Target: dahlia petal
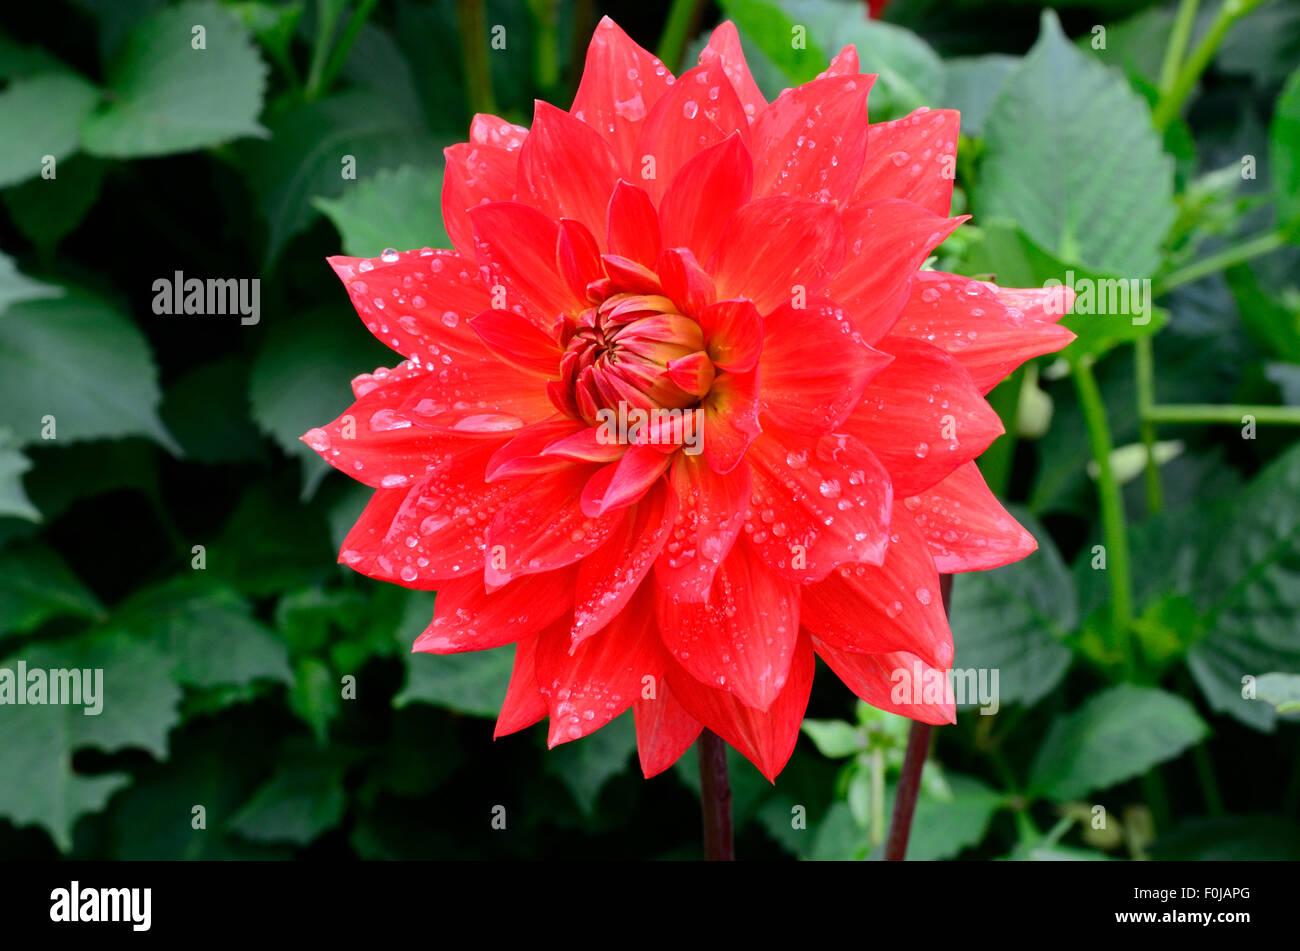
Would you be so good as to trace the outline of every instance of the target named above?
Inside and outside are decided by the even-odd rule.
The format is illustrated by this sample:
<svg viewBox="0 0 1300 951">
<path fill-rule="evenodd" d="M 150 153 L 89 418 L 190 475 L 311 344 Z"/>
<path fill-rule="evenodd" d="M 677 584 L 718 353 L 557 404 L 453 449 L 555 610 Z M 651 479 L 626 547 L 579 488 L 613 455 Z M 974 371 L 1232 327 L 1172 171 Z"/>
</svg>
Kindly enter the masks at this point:
<svg viewBox="0 0 1300 951">
<path fill-rule="evenodd" d="M 936 725 L 956 723 L 955 703 L 948 699 L 947 683 L 943 670 L 932 667 L 911 653 L 903 652 L 864 654 L 842 651 L 814 637 L 813 642 L 816 652 L 855 695 L 872 706 L 919 721 Z M 943 691 L 943 699 L 927 697 L 925 684 L 936 686 Z M 920 685 L 914 694 L 912 684 L 919 681 Z"/>
<path fill-rule="evenodd" d="M 950 666 L 953 654 L 952 637 L 942 600 L 939 575 L 920 529 L 902 504 L 895 501 L 890 524 L 891 542 L 881 565 L 843 565 L 827 576 L 825 580 L 802 589 L 801 623 L 820 640 L 837 649 L 862 654 L 904 650 L 916 654 L 927 663 L 945 669 Z"/>
<path fill-rule="evenodd" d="M 909 512 L 924 535 L 938 571 L 947 574 L 996 568 L 1024 558 L 1037 549 L 1037 542 L 1001 505 L 986 484 L 976 464 L 969 461 L 939 483 L 922 493 L 903 500 L 904 508 Z"/>
<path fill-rule="evenodd" d="M 699 55 L 698 65 L 706 65 L 716 62 L 720 64 L 726 77 L 742 105 L 743 111 L 751 122 L 767 108 L 766 100 L 750 72 L 736 28 L 732 22 L 724 21 L 714 29 L 707 44 Z"/>
<path fill-rule="evenodd" d="M 838 75 L 812 81 L 784 91 L 754 122 L 752 133 L 754 161 L 754 194 L 758 196 L 789 195 L 822 202 L 848 202 L 858 179 L 868 142 L 867 97 L 875 77 L 856 75 Z"/>
<path fill-rule="evenodd" d="M 702 601 L 707 597 L 718 567 L 730 552 L 742 526 L 750 495 L 751 479 L 749 466 L 743 463 L 725 474 L 717 474 L 700 456 L 676 454 L 669 480 L 679 504 L 679 518 L 671 537 L 655 565 L 656 582 L 670 600 Z"/>
<path fill-rule="evenodd" d="M 578 571 L 575 565 L 554 572 L 526 576 L 488 593 L 481 576 L 475 575 L 443 581 L 438 588 L 433 621 L 415 641 L 412 651 L 444 654 L 491 649 L 515 642 L 524 636 L 538 632 L 570 611 L 572 602 L 564 593 L 571 592 Z"/>
<path fill-rule="evenodd" d="M 605 272 L 600 256 L 600 250 L 595 238 L 587 227 L 574 219 L 565 218 L 560 220 L 560 232 L 557 250 L 557 259 L 574 300 L 587 300 L 587 288 L 591 283 L 605 278 Z"/>
<path fill-rule="evenodd" d="M 616 530 L 625 514 L 620 510 L 596 518 L 585 517 L 580 506 L 581 491 L 593 472 L 592 466 L 572 466 L 567 469 L 542 474 L 509 499 L 498 509 L 486 531 L 485 577 L 490 586 L 504 585 L 514 576 L 550 571 L 573 563 L 591 554 Z M 493 485 L 510 485 L 511 481 Z"/>
<path fill-rule="evenodd" d="M 1022 317 L 1027 320 L 1051 324 L 1058 322 L 1073 306 L 1076 295 L 1074 289 L 1067 286 L 1044 288 L 1008 288 L 981 281 L 1008 310 L 1009 316 L 1014 320 Z"/>
<path fill-rule="evenodd" d="M 441 204 L 444 226 L 455 248 L 463 255 L 472 258 L 474 254 L 473 230 L 468 211 L 483 202 L 513 200 L 516 194 L 518 151 L 470 142 L 456 144 L 444 149 L 445 167 L 441 197 Z"/>
<path fill-rule="evenodd" d="M 620 173 L 619 165 L 609 145 L 592 127 L 555 107 L 539 100 L 535 103 L 534 118 L 530 133 L 520 150 L 517 177 L 517 190 L 519 197 L 552 218 L 572 218 L 582 222 L 599 238 L 603 234 L 609 200 Z"/>
<path fill-rule="evenodd" d="M 708 261 L 716 249 L 724 228 L 731 216 L 750 199 L 753 185 L 753 161 L 739 133 L 734 133 L 721 142 L 701 150 L 686 161 L 673 177 L 661 201 L 660 210 L 665 247 L 687 247 L 698 260 Z"/>
<path fill-rule="evenodd" d="M 734 694 L 711 687 L 697 680 L 679 666 L 670 666 L 668 676 L 673 694 L 689 715 L 714 732 L 753 763 L 768 780 L 773 782 L 793 752 L 810 695 L 815 669 L 815 658 L 809 637 L 801 635 L 797 640 L 787 682 L 778 696 L 765 712 L 743 704 Z"/>
<path fill-rule="evenodd" d="M 542 456 L 578 462 L 605 463 L 617 460 L 625 453 L 626 447 L 618 442 L 611 436 L 608 428 L 603 425 L 587 427 L 578 422 L 579 429 L 571 434 L 557 439 L 541 450 Z"/>
<path fill-rule="evenodd" d="M 698 433 L 704 456 L 711 468 L 720 473 L 729 472 L 739 464 L 751 442 L 761 431 L 759 420 L 759 372 L 755 370 L 745 373 L 725 373 L 718 376 L 701 406 L 698 415 Z"/>
<path fill-rule="evenodd" d="M 539 384 L 538 377 L 489 356 L 485 361 L 453 360 L 437 369 L 404 376 L 399 379 L 394 375 L 379 379 L 379 387 L 367 385 L 366 418 L 352 414 L 357 429 L 364 425 L 375 431 L 399 430 L 413 426 L 472 434 L 500 435 L 554 415 L 554 407 Z M 345 448 L 341 442 L 333 448 Z"/>
<path fill-rule="evenodd" d="M 552 378 L 559 376 L 559 365 L 562 352 L 556 339 L 540 330 L 533 322 L 511 311 L 489 308 L 470 320 L 470 327 L 479 335 L 486 347 L 505 362 L 526 372 Z"/>
<path fill-rule="evenodd" d="M 469 135 L 471 143 L 497 147 L 510 151 L 516 151 L 521 147 L 528 134 L 528 129 L 497 116 L 483 113 L 474 114 L 471 122 Z"/>
<path fill-rule="evenodd" d="M 839 269 L 844 257 L 845 242 L 839 214 L 830 205 L 789 196 L 777 196 L 757 199 L 741 208 L 728 222 L 710 266 L 720 299 L 747 297 L 753 301 L 761 314 L 767 314 L 782 303 L 804 295 L 816 295 L 826 288 Z"/>
<path fill-rule="evenodd" d="M 702 729 L 701 724 L 687 713 L 673 695 L 664 676 L 656 682 L 654 692 L 649 698 L 641 697 L 634 703 L 634 710 L 639 758 L 645 778 L 649 779 L 672 766 L 696 740 Z"/>
<path fill-rule="evenodd" d="M 634 152 L 636 167 L 633 179 L 645 188 L 657 204 L 661 201 L 669 184 L 689 159 L 702 149 L 722 141 L 738 129 L 744 141 L 748 143 L 749 123 L 741 103 L 726 77 L 721 64 L 715 61 L 695 68 L 682 75 L 652 108 L 639 133 Z M 708 98 L 716 90 L 717 98 Z"/>
<path fill-rule="evenodd" d="M 612 618 L 624 609 L 661 552 L 674 523 L 678 509 L 676 496 L 667 485 L 660 485 L 648 493 L 628 514 L 618 529 L 607 542 L 579 564 L 571 635 L 574 645 L 605 628 Z"/>
<path fill-rule="evenodd" d="M 881 198 L 898 198 L 918 204 L 937 216 L 946 217 L 950 212 L 955 172 L 960 116 L 956 110 L 947 109 L 933 110 L 921 109 L 903 118 L 870 125 L 866 156 L 853 195 L 853 203 L 869 202 Z"/>
<path fill-rule="evenodd" d="M 516 643 L 513 669 L 505 697 L 494 730 L 494 739 L 519 731 L 540 721 L 547 713 L 546 701 L 537 685 L 535 674 L 535 657 L 538 635 L 523 637 Z"/>
<path fill-rule="evenodd" d="M 544 332 L 553 332 L 562 315 L 570 311 L 577 312 L 587 306 L 585 299 L 575 295 L 557 265 L 557 249 L 560 231 L 558 223 L 536 209 L 518 202 L 493 202 L 471 209 L 470 213 L 478 262 L 489 270 L 489 284 L 500 284 L 508 291 L 514 291 L 505 300 L 506 309 L 517 310 L 521 305 Z M 501 306 L 501 300 L 491 299 L 488 306 Z"/>
<path fill-rule="evenodd" d="M 473 260 L 446 249 L 399 252 L 397 261 L 333 256 L 327 261 L 345 286 L 360 317 L 380 341 L 406 357 L 422 364 L 439 360 L 443 354 L 469 355 L 481 360 L 487 352 L 468 326 L 469 319 L 491 304 L 488 291 Z"/>
<path fill-rule="evenodd" d="M 1027 314 L 1045 312 L 1042 296 L 1051 291 L 1012 291 L 1013 297 L 992 285 L 951 274 L 924 271 L 918 273 L 908 300 L 889 337 L 909 337 L 929 341 L 952 355 L 970 374 L 980 392 L 985 394 L 1028 359 L 1062 349 L 1075 338 L 1073 332 L 1057 324 L 1033 319 Z M 1026 309 L 1012 308 L 1008 301 L 1026 304 Z M 893 346 L 888 337 L 880 343 L 885 350 Z"/>
<path fill-rule="evenodd" d="M 630 506 L 647 493 L 671 463 L 671 457 L 651 445 L 631 445 L 617 462 L 610 463 L 595 472 L 584 486 L 581 499 L 582 512 L 590 518 L 600 518 L 608 513 Z"/>
<path fill-rule="evenodd" d="M 633 260 L 619 255 L 605 254 L 602 258 L 603 265 L 615 289 L 620 292 L 651 295 L 660 295 L 662 288 L 658 276 L 647 267 Z"/>
<path fill-rule="evenodd" d="M 654 615 L 649 594 L 639 592 L 627 609 L 617 614 L 605 629 L 571 647 L 569 632 L 557 625 L 542 634 L 537 651 L 537 679 L 549 708 L 548 743 L 550 747 L 587 735 L 629 709 L 648 685 L 657 682 L 663 675 L 666 657 L 654 629 Z"/>
<path fill-rule="evenodd" d="M 899 337 L 892 340 L 894 361 L 878 374 L 864 391 L 862 401 L 844 423 L 844 430 L 862 441 L 875 452 L 889 471 L 897 499 L 915 495 L 935 485 L 961 465 L 977 457 L 1004 430 L 1001 421 L 976 388 L 968 373 L 947 353 L 922 341 Z"/>
<path fill-rule="evenodd" d="M 752 532 L 748 538 L 770 569 L 801 585 L 823 580 L 835 567 L 850 562 L 880 563 L 886 557 L 893 499 L 889 475 L 872 452 L 851 436 L 826 435 L 793 449 L 766 434 L 755 441 L 747 457 L 752 472 Z"/>
<path fill-rule="evenodd" d="M 712 279 L 699 264 L 688 248 L 666 248 L 661 254 L 656 266 L 663 292 L 674 302 L 681 313 L 699 319 L 706 307 L 715 299 L 715 289 Z"/>
<path fill-rule="evenodd" d="M 485 548 L 484 527 L 506 501 L 519 495 L 529 485 L 525 479 L 488 484 L 483 481 L 484 467 L 500 442 L 486 439 L 481 447 L 448 460 L 411 488 L 378 489 L 341 546 L 340 562 L 369 577 L 419 589 L 437 589 L 440 580 L 481 572 Z"/>
<path fill-rule="evenodd" d="M 787 680 L 798 637 L 800 588 L 769 570 L 753 552 L 741 545 L 735 546 L 717 569 L 707 601 L 700 603 L 675 600 L 660 587 L 656 587 L 656 613 L 664 646 L 684 670 L 707 686 L 731 692 L 742 704 L 766 711 L 780 693 Z"/>
<path fill-rule="evenodd" d="M 630 173 L 636 166 L 634 146 L 647 113 L 670 87 L 672 76 L 659 60 L 636 44 L 607 16 L 597 26 L 587 51 L 583 75 L 570 112 L 599 132 L 610 144 L 622 170 Z"/>
<path fill-rule="evenodd" d="M 772 425 L 787 433 L 802 436 L 823 434 L 838 427 L 860 401 L 866 386 L 893 358 L 863 342 L 852 320 L 831 299 L 815 297 L 797 307 L 786 301 L 769 313 L 763 323 L 765 335 L 759 367 L 762 385 L 762 417 L 765 428 Z"/>
<path fill-rule="evenodd" d="M 844 265 L 830 285 L 829 295 L 839 302 L 852 317 L 866 342 L 874 345 L 897 320 L 909 296 L 915 276 L 933 248 L 942 242 L 964 219 L 948 219 L 936 216 L 918 205 L 896 199 L 881 199 L 845 210 L 843 218 L 845 241 L 850 251 Z"/>
<path fill-rule="evenodd" d="M 660 252 L 660 227 L 659 216 L 648 194 L 643 189 L 619 179 L 609 200 L 607 219 L 608 223 L 607 244 L 612 253 L 635 261 L 653 269 Z"/>
<path fill-rule="evenodd" d="M 754 369 L 763 350 L 764 336 L 764 323 L 753 303 L 747 300 L 718 301 L 699 312 L 699 319 L 709 357 L 718 370 L 736 373 L 746 373 Z"/>
<path fill-rule="evenodd" d="M 570 461 L 562 457 L 545 455 L 545 450 L 550 446 L 584 429 L 584 423 L 566 417 L 539 422 L 524 428 L 513 438 L 500 447 L 488 460 L 484 475 L 485 480 L 490 482 L 540 473 L 566 467 Z"/>
<path fill-rule="evenodd" d="M 819 79 L 828 77 L 845 76 L 854 76 L 860 74 L 860 67 L 859 58 L 855 46 L 851 44 L 845 46 L 831 61 L 826 70 L 817 77 Z M 862 77 L 869 82 L 874 82 L 876 77 L 873 73 Z"/>
</svg>

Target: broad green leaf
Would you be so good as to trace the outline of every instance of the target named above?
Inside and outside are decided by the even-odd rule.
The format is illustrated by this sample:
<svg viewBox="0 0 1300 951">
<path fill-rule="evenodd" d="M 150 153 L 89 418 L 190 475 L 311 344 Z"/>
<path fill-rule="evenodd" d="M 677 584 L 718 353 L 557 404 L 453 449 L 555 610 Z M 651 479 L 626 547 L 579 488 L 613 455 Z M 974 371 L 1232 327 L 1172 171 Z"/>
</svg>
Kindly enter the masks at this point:
<svg viewBox="0 0 1300 951">
<path fill-rule="evenodd" d="M 814 29 L 803 16 L 809 13 L 816 15 L 821 12 L 808 5 L 772 0 L 721 0 L 720 4 L 727 19 L 732 20 L 765 57 L 778 67 L 792 85 L 812 80 L 825 68 L 830 56 L 839 49 L 822 51 L 813 35 Z"/>
<path fill-rule="evenodd" d="M 1212 520 L 1207 516 L 1200 549 L 1196 553 L 1193 597 L 1200 612 L 1201 638 L 1188 650 L 1187 664 L 1211 707 L 1260 730 L 1273 730 L 1277 713 L 1267 702 L 1243 698 L 1245 679 L 1276 671 L 1300 671 L 1300 639 L 1295 635 L 1300 611 L 1300 445 L 1295 445 L 1266 468 L 1236 497 L 1225 501 Z"/>
<path fill-rule="evenodd" d="M 422 653 L 407 653 L 406 658 L 407 677 L 403 688 L 393 699 L 394 706 L 400 708 L 412 703 L 427 703 L 471 716 L 494 718 L 498 715 L 513 667 L 514 650 L 504 647 L 492 650 L 445 655 Z M 408 652 L 413 636 L 403 634 L 401 640 Z"/>
<path fill-rule="evenodd" d="M 952 58 L 944 61 L 945 90 L 937 105 L 958 110 L 960 114 L 960 132 L 971 138 L 982 134 L 984 123 L 989 112 L 1009 77 L 1020 62 L 1019 58 L 1003 54 L 988 54 L 980 56 Z"/>
<path fill-rule="evenodd" d="M 40 47 L 23 45 L 0 33 L 0 80 L 9 80 L 21 77 L 60 71 L 67 69 L 59 60 Z"/>
<path fill-rule="evenodd" d="M 253 617 L 250 605 L 234 591 L 212 585 L 204 579 L 179 576 L 160 585 L 141 590 L 125 601 L 114 613 L 111 624 L 149 640 L 171 664 L 173 677 L 180 683 L 197 688 L 248 684 L 260 679 L 291 683 L 293 678 L 285 645 Z"/>
<path fill-rule="evenodd" d="M 355 89 L 296 107 L 271 122 L 272 141 L 248 147 L 249 178 L 260 209 L 269 226 L 268 261 L 275 261 L 289 239 L 309 227 L 317 213 L 313 199 L 337 197 L 380 171 L 405 165 L 428 166 L 440 160 L 441 148 L 428 131 L 423 116 L 377 90 Z"/>
<path fill-rule="evenodd" d="M 1173 165 L 1152 125 L 1149 107 L 1118 72 L 1112 71 L 1076 49 L 1063 34 L 1054 12 L 1044 11 L 1039 40 L 1005 84 L 984 125 L 985 151 L 975 208 L 986 217 L 1007 217 L 1017 222 L 1034 242 L 1059 258 L 1133 278 L 1149 277 L 1160 262 L 1160 245 L 1173 220 Z"/>
<path fill-rule="evenodd" d="M 1023 560 L 989 571 L 963 573 L 954 578 L 950 615 L 955 647 L 954 667 L 999 670 L 998 697 L 1001 703 L 1022 703 L 1030 707 L 1057 686 L 1069 666 L 1072 655 L 1063 640 L 1079 621 L 1074 583 L 1049 534 L 1035 519 L 1017 508 L 1012 514 L 1039 542 L 1038 550 Z"/>
<path fill-rule="evenodd" d="M 1300 241 L 1300 68 L 1290 76 L 1277 101 L 1270 131 L 1270 148 L 1271 170 L 1279 224 L 1288 229 L 1294 240 Z"/>
<path fill-rule="evenodd" d="M 179 451 L 156 415 L 161 396 L 148 341 L 132 321 L 107 302 L 78 289 L 68 288 L 65 296 L 53 300 L 31 301 L 15 305 L 0 317 L 0 426 L 10 426 L 21 444 L 41 442 L 45 416 L 54 417 L 57 445 L 78 440 L 139 435 L 150 437 L 171 451 Z"/>
<path fill-rule="evenodd" d="M 426 247 L 448 247 L 450 243 L 442 223 L 440 202 L 441 192 L 441 174 L 433 169 L 405 166 L 396 170 L 382 170 L 369 180 L 355 186 L 336 199 L 317 199 L 314 203 L 332 222 L 342 237 L 344 254 L 357 257 L 377 257 L 388 247 L 402 250 Z"/>
<path fill-rule="evenodd" d="M 248 412 L 247 398 L 249 373 L 247 360 L 240 355 L 229 355 L 198 366 L 171 382 L 165 392 L 160 411 L 161 419 L 183 449 L 188 460 L 211 465 L 245 462 L 266 462 L 269 454 Z"/>
<path fill-rule="evenodd" d="M 613 777 L 627 770 L 629 761 L 637 746 L 632 714 L 627 712 L 587 736 L 563 744 L 549 751 L 544 760 L 544 769 L 559 779 L 571 793 L 582 811 L 590 816 L 595 814 L 600 792 Z"/>
<path fill-rule="evenodd" d="M 165 155 L 214 146 L 245 136 L 266 136 L 258 121 L 268 71 L 244 27 L 228 10 L 209 0 L 198 0 L 160 11 L 133 28 L 109 72 L 109 94 L 105 105 L 80 125 L 84 148 L 93 154 L 118 158 Z M 196 48 L 201 27 L 204 48 Z"/>
<path fill-rule="evenodd" d="M 41 520 L 41 514 L 32 504 L 27 496 L 22 477 L 31 467 L 31 461 L 17 450 L 6 446 L 0 443 L 0 518 L 10 516 L 36 522 Z"/>
<path fill-rule="evenodd" d="M 52 618 L 63 616 L 104 618 L 104 609 L 92 592 L 84 585 L 56 552 L 42 544 L 31 544 L 0 553 L 0 634 L 23 633 L 33 630 Z"/>
<path fill-rule="evenodd" d="M 19 825 L 44 826 L 61 850 L 70 849 L 72 826 L 80 816 L 102 810 L 111 794 L 130 781 L 124 773 L 87 775 L 73 771 L 73 752 L 89 746 L 109 753 L 131 748 L 142 749 L 159 758 L 167 756 L 167 734 L 179 720 L 180 689 L 170 681 L 167 662 L 155 650 L 124 635 L 89 637 L 48 645 L 34 645 L 0 663 L 0 670 L 16 672 L 19 660 L 25 662 L 27 671 L 69 669 L 100 671 L 98 698 L 81 697 L 83 704 L 12 705 L 9 699 L 0 709 L 5 739 L 0 749 L 0 815 Z M 98 705 L 99 714 L 86 715 Z"/>
<path fill-rule="evenodd" d="M 43 283 L 30 278 L 18 271 L 12 259 L 0 252 L 0 316 L 12 305 L 24 301 L 63 296 L 64 289 L 58 286 Z"/>
<path fill-rule="evenodd" d="M 964 849 L 977 845 L 981 842 L 994 815 L 1003 804 L 1005 797 L 996 790 L 973 778 L 949 772 L 947 777 L 952 797 L 946 800 L 924 795 L 918 796 L 906 858 L 913 861 L 929 861 L 952 858 Z M 885 816 L 892 816 L 896 797 L 896 786 L 890 783 L 885 793 Z"/>
<path fill-rule="evenodd" d="M 342 787 L 343 763 L 321 762 L 289 762 L 254 792 L 253 796 L 230 820 L 229 828 L 242 837 L 260 843 L 287 842 L 302 846 L 308 844 L 340 822 L 346 805 L 346 797 Z"/>
<path fill-rule="evenodd" d="M 55 176 L 59 173 L 58 163 L 78 149 L 78 127 L 95 106 L 100 93 L 94 85 L 69 71 L 59 70 L 13 80 L 0 95 L 0 187 L 7 187 L 44 173 L 48 156 L 53 158 Z"/>
<path fill-rule="evenodd" d="M 1256 690 L 1258 698 L 1271 704 L 1281 714 L 1291 714 L 1300 712 L 1300 674 L 1290 673 L 1272 672 L 1263 675 L 1257 679 Z"/>
<path fill-rule="evenodd" d="M 1160 763 L 1173 759 L 1208 735 L 1208 728 L 1189 702 L 1180 697 L 1155 688 L 1121 684 L 1096 694 L 1077 710 L 1056 717 L 1031 767 L 1029 790 L 1058 802 L 1078 798 L 1095 790 L 1107 788 L 1144 773 Z"/>
<path fill-rule="evenodd" d="M 55 179 L 37 177 L 3 192 L 4 203 L 16 227 L 35 245 L 44 252 L 51 252 L 64 237 L 76 229 L 98 200 L 108 164 L 89 156 L 78 155 L 60 164 Z"/>
<path fill-rule="evenodd" d="M 801 729 L 812 741 L 822 755 L 832 758 L 843 758 L 854 754 L 865 748 L 865 739 L 851 723 L 839 720 L 822 720 L 807 718 L 802 721 Z"/>
<path fill-rule="evenodd" d="M 327 742 L 330 723 L 337 717 L 341 706 L 341 685 L 327 664 L 316 657 L 303 657 L 295 663 L 294 680 L 288 698 L 290 709 L 311 728 L 319 743 L 323 745 Z"/>
<path fill-rule="evenodd" d="M 245 596 L 259 597 L 277 594 L 292 588 L 323 582 L 335 573 L 336 550 L 329 543 L 324 504 L 301 504 L 295 494 L 292 472 L 285 472 L 274 484 L 262 483 L 254 485 L 245 493 L 217 536 L 211 539 L 207 549 L 207 571 L 212 578 L 235 588 Z"/>
<path fill-rule="evenodd" d="M 354 398 L 347 381 L 384 363 L 395 364 L 399 359 L 375 341 L 356 317 L 346 293 L 339 284 L 338 303 L 333 308 L 276 316 L 255 358 L 250 375 L 249 394 L 253 419 L 288 455 L 303 462 L 303 497 L 310 498 L 329 469 L 324 461 L 299 439 L 307 430 L 324 425 L 345 411 Z M 322 280 L 333 281 L 325 263 L 321 262 Z"/>
</svg>

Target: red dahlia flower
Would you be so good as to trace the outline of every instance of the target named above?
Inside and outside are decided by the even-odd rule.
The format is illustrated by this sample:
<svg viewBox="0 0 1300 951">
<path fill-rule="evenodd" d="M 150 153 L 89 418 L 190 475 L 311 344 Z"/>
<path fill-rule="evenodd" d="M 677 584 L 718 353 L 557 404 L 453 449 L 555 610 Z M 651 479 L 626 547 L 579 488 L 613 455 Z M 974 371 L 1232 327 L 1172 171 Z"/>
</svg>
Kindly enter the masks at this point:
<svg viewBox="0 0 1300 951">
<path fill-rule="evenodd" d="M 531 130 L 479 114 L 465 143 L 447 148 L 442 212 L 454 249 L 387 252 L 377 259 L 331 258 L 369 330 L 407 360 L 352 381 L 357 401 L 341 418 L 302 437 L 332 465 L 377 490 L 342 547 L 340 561 L 373 578 L 438 592 L 435 617 L 413 649 L 443 654 L 515 645 L 514 671 L 496 729 L 501 736 L 550 716 L 550 745 L 582 737 L 634 706 L 640 757 L 647 777 L 668 768 L 708 726 L 773 778 L 792 754 L 818 656 L 867 703 L 931 723 L 952 722 L 952 704 L 892 701 L 891 671 L 950 667 L 952 642 L 939 592 L 939 573 L 992 568 L 1028 555 L 1036 543 L 996 502 L 972 461 L 1003 429 L 982 395 L 1025 359 L 1062 348 L 1073 336 L 1053 322 L 1048 291 L 1016 290 L 919 268 L 962 219 L 948 219 L 959 115 L 944 109 L 868 126 L 867 95 L 875 76 L 860 74 L 854 48 L 843 49 L 822 76 L 767 103 L 750 75 L 732 24 L 719 26 L 694 69 L 677 78 L 606 18 L 596 30 L 572 110 L 537 103 Z"/>
</svg>

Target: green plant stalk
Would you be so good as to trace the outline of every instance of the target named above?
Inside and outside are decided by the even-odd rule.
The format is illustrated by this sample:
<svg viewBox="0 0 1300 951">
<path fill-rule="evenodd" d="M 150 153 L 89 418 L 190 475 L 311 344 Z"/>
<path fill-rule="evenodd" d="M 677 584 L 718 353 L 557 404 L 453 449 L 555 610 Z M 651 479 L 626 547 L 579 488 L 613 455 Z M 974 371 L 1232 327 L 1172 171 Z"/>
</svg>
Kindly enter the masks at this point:
<svg viewBox="0 0 1300 951">
<path fill-rule="evenodd" d="M 877 746 L 871 756 L 871 821 L 870 838 L 872 849 L 882 842 L 885 834 L 884 783 L 885 766 L 883 749 Z"/>
<path fill-rule="evenodd" d="M 462 56 L 471 111 L 477 113 L 495 113 L 496 109 L 488 60 L 487 29 L 484 0 L 457 0 L 456 7 L 461 43 Z"/>
<path fill-rule="evenodd" d="M 1193 760 L 1200 783 L 1205 801 L 1207 812 L 1210 816 L 1220 816 L 1224 814 L 1224 808 L 1215 773 L 1213 764 L 1204 740 L 1193 747 Z"/>
<path fill-rule="evenodd" d="M 1092 455 L 1098 467 L 1097 489 L 1101 508 L 1103 533 L 1107 554 L 1107 579 L 1110 592 L 1113 647 L 1121 658 L 1126 679 L 1132 681 L 1137 673 L 1131 638 L 1133 602 L 1127 529 L 1121 489 L 1111 466 L 1111 457 L 1114 447 L 1104 403 L 1093 373 L 1090 358 L 1072 362 L 1071 367 L 1086 425 Z"/>
<path fill-rule="evenodd" d="M 1016 448 L 1019 401 L 1026 371 L 1022 367 L 988 393 L 988 401 L 1001 420 L 1005 430 L 979 457 L 978 466 L 990 489 L 996 495 L 1005 495 L 1008 487 Z"/>
<path fill-rule="evenodd" d="M 558 0 L 542 0 L 530 4 L 537 20 L 536 55 L 536 79 L 540 89 L 548 91 L 555 89 L 560 83 L 559 50 L 559 40 L 557 26 L 558 9 L 559 5 Z"/>
<path fill-rule="evenodd" d="M 1159 81 L 1159 91 L 1162 96 L 1168 95 L 1173 89 L 1199 7 L 1199 0 L 1181 0 L 1168 42 L 1162 64 Z"/>
<path fill-rule="evenodd" d="M 1276 229 L 1231 246 L 1169 274 L 1155 282 L 1152 296 L 1159 297 L 1176 288 L 1281 248 L 1287 243 L 1282 231 Z"/>
<path fill-rule="evenodd" d="M 362 0 L 357 8 L 352 14 L 330 55 L 322 75 L 318 92 L 327 92 L 333 82 L 345 65 L 352 48 L 374 9 L 378 5 L 378 0 Z"/>
<path fill-rule="evenodd" d="M 1199 78 L 1211 61 L 1228 31 L 1235 22 L 1259 5 L 1262 0 L 1225 0 L 1204 37 L 1178 71 L 1167 91 L 1162 91 L 1153 113 L 1153 120 L 1157 129 L 1163 132 L 1178 114 Z"/>
<path fill-rule="evenodd" d="M 1300 425 L 1300 407 L 1291 406 L 1234 404 L 1166 404 L 1149 406 L 1146 411 L 1146 418 L 1155 423 L 1178 424 L 1217 423 L 1242 425 L 1243 417 L 1250 416 L 1258 423 L 1285 425 Z"/>
<path fill-rule="evenodd" d="M 698 18 L 700 0 L 673 0 L 665 24 L 658 47 L 657 56 L 667 68 L 676 73 L 680 66 L 682 57 L 689 39 L 692 25 Z"/>
<path fill-rule="evenodd" d="M 346 4 L 343 0 L 321 0 L 317 5 L 317 28 L 304 93 L 305 100 L 314 100 L 321 92 L 324 73 L 333 39 L 338 23 Z"/>
<path fill-rule="evenodd" d="M 1147 412 L 1154 403 L 1154 369 L 1153 346 L 1151 337 L 1145 336 L 1134 340 L 1136 387 L 1140 437 L 1146 452 L 1146 463 L 1144 472 L 1148 517 L 1158 514 L 1163 509 L 1163 493 L 1159 468 L 1155 458 L 1156 429 L 1154 421 L 1148 417 Z"/>
</svg>

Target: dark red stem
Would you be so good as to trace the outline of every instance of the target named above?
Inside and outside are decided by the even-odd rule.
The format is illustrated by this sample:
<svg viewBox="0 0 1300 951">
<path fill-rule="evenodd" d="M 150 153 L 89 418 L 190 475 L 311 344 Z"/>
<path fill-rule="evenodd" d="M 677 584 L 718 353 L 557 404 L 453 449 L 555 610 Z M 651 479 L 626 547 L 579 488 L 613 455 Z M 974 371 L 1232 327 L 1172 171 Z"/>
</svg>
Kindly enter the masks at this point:
<svg viewBox="0 0 1300 951">
<path fill-rule="evenodd" d="M 905 859 L 908 842 L 923 770 L 928 754 L 932 729 L 931 725 L 914 720 L 911 725 L 904 761 L 897 788 L 894 810 L 883 856 L 886 861 L 901 861 Z M 950 575 L 941 575 L 940 588 L 945 611 L 949 608 L 952 579 Z"/>
<path fill-rule="evenodd" d="M 702 818 L 706 859 L 710 861 L 735 861 L 732 825 L 731 793 L 728 775 L 727 750 L 726 744 L 714 732 L 704 729 L 696 742 L 700 770 Z"/>
</svg>

